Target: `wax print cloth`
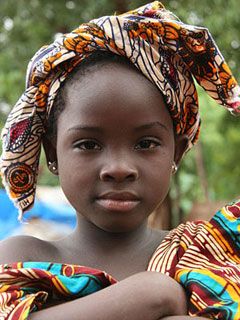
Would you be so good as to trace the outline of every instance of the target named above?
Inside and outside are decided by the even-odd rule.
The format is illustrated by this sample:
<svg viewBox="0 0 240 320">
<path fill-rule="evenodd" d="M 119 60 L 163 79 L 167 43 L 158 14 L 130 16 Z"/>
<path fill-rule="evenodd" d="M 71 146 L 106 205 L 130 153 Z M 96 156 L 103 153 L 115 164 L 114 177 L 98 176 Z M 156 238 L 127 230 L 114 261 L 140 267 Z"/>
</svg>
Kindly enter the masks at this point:
<svg viewBox="0 0 240 320">
<path fill-rule="evenodd" d="M 19 217 L 34 204 L 42 137 L 44 133 L 49 113 L 54 105 L 54 101 L 60 87 L 72 70 L 96 50 L 105 51 L 126 57 L 131 62 L 161 91 L 172 118 L 176 134 L 186 134 L 189 139 L 188 149 L 197 141 L 200 125 L 198 98 L 194 79 L 204 88 L 211 97 L 234 114 L 240 114 L 240 89 L 227 64 L 207 28 L 184 24 L 173 14 L 164 8 L 160 2 L 156 1 L 135 10 L 119 15 L 105 16 L 81 25 L 70 33 L 62 35 L 51 44 L 43 47 L 35 54 L 29 64 L 27 74 L 26 89 L 12 110 L 2 131 L 3 151 L 0 161 L 0 170 L 4 184 L 10 197 L 19 209 Z"/>
<path fill-rule="evenodd" d="M 161 272 L 170 276 L 183 285 L 189 297 L 189 315 L 205 316 L 214 319 L 228 320 L 229 319 L 240 320 L 240 199 L 226 206 L 219 210 L 209 222 L 200 221 L 183 224 L 169 233 L 154 254 L 148 266 L 148 270 Z"/>
<path fill-rule="evenodd" d="M 178 281 L 185 288 L 188 298 L 188 314 L 194 316 L 203 316 L 210 319 L 227 320 L 240 320 L 240 201 L 236 201 L 219 210 L 209 222 L 200 221 L 183 224 L 170 232 L 164 239 L 151 258 L 147 270 L 164 273 Z M 54 305 L 60 302 L 78 298 L 94 293 L 118 281 L 105 272 L 81 266 L 44 262 L 20 262 L 0 266 L 0 320 L 26 320 L 30 312 L 36 311 L 50 304 Z"/>
<path fill-rule="evenodd" d="M 0 319 L 22 320 L 27 319 L 29 314 L 40 309 L 45 306 L 54 305 L 74 299 L 82 297 L 98 291 L 116 282 L 111 276 L 104 272 L 96 269 L 74 265 L 44 262 L 20 262 L 4 265 L 0 265 Z"/>
</svg>

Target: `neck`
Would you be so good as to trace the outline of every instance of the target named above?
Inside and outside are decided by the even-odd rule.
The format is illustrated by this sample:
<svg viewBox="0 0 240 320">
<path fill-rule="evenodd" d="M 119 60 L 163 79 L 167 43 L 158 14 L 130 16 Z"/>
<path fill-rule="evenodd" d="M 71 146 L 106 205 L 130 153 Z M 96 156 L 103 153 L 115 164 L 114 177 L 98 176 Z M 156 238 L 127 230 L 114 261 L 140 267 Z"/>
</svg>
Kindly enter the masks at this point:
<svg viewBox="0 0 240 320">
<path fill-rule="evenodd" d="M 151 230 L 147 228 L 147 220 L 136 229 L 129 232 L 115 233 L 105 231 L 96 226 L 84 218 L 80 216 L 78 219 L 78 224 L 74 232 L 71 236 L 71 242 L 80 247 L 85 246 L 91 247 L 95 250 L 99 250 L 99 249 L 111 251 L 115 251 L 129 247 L 133 248 L 133 246 L 139 247 L 145 243 L 149 236 L 151 232 Z"/>
</svg>

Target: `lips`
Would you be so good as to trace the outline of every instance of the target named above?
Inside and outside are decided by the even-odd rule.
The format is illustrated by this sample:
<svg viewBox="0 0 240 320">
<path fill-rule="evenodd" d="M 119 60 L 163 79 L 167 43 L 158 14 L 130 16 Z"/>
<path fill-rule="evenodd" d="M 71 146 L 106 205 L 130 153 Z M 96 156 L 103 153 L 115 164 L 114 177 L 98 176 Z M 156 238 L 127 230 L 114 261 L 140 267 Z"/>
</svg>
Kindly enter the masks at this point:
<svg viewBox="0 0 240 320">
<path fill-rule="evenodd" d="M 119 211 L 126 212 L 130 211 L 136 207 L 139 204 L 140 200 L 138 196 L 134 193 L 130 192 L 108 192 L 99 196 L 96 201 L 98 205 L 107 210 L 114 211 Z"/>
</svg>

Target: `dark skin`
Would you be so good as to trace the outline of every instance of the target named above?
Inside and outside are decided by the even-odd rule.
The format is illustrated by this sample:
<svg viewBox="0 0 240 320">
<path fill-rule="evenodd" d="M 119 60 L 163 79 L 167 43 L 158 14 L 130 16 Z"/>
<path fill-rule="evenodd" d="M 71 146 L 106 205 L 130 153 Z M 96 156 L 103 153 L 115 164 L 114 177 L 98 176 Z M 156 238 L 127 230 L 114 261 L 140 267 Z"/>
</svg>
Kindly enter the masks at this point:
<svg viewBox="0 0 240 320">
<path fill-rule="evenodd" d="M 117 284 L 85 298 L 51 307 L 31 315 L 31 319 L 55 318 L 61 320 L 68 314 L 70 319 L 126 319 L 137 320 L 174 319 L 182 320 L 190 318 L 186 315 L 186 298 L 182 288 L 176 281 L 164 275 L 145 271 L 151 256 L 167 232 L 152 230 L 147 227 L 147 218 L 154 209 L 162 203 L 168 191 L 171 178 L 173 160 L 178 165 L 187 146 L 186 136 L 175 137 L 171 118 L 158 89 L 143 76 L 135 70 L 117 63 L 110 63 L 94 69 L 80 81 L 76 81 L 66 89 L 66 107 L 59 117 L 57 141 L 53 142 L 45 136 L 44 145 L 48 163 L 56 160 L 61 185 L 66 197 L 77 212 L 78 224 L 73 233 L 66 238 L 51 243 L 30 237 L 18 237 L 1 242 L 0 249 L 2 253 L 0 263 L 19 261 L 50 261 L 84 265 L 106 271 L 119 281 Z M 195 317 L 190 319 L 204 319 Z M 94 308 L 98 310 L 97 316 Z"/>
</svg>

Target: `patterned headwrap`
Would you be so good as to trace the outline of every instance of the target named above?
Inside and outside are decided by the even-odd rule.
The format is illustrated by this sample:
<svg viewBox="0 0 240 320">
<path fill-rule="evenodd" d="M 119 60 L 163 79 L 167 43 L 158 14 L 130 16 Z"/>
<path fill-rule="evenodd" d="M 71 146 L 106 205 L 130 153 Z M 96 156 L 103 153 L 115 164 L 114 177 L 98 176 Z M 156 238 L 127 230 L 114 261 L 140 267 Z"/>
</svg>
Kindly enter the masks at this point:
<svg viewBox="0 0 240 320">
<path fill-rule="evenodd" d="M 42 137 L 49 114 L 60 85 L 78 64 L 96 50 L 108 51 L 128 58 L 162 93 L 173 121 L 176 134 L 186 134 L 189 139 L 188 149 L 196 142 L 199 132 L 200 123 L 197 93 L 193 78 L 220 104 L 228 109 L 234 114 L 240 113 L 240 90 L 225 61 L 207 29 L 184 24 L 175 16 L 164 8 L 160 2 L 156 1 L 140 8 L 121 15 L 105 16 L 81 25 L 70 33 L 63 35 L 51 44 L 40 49 L 31 60 L 28 67 L 27 76 L 26 90 L 12 110 L 8 118 L 2 133 L 3 149 L 0 166 L 4 184 L 9 194 L 19 209 L 20 217 L 24 211 L 31 207 L 34 201 Z"/>
</svg>

